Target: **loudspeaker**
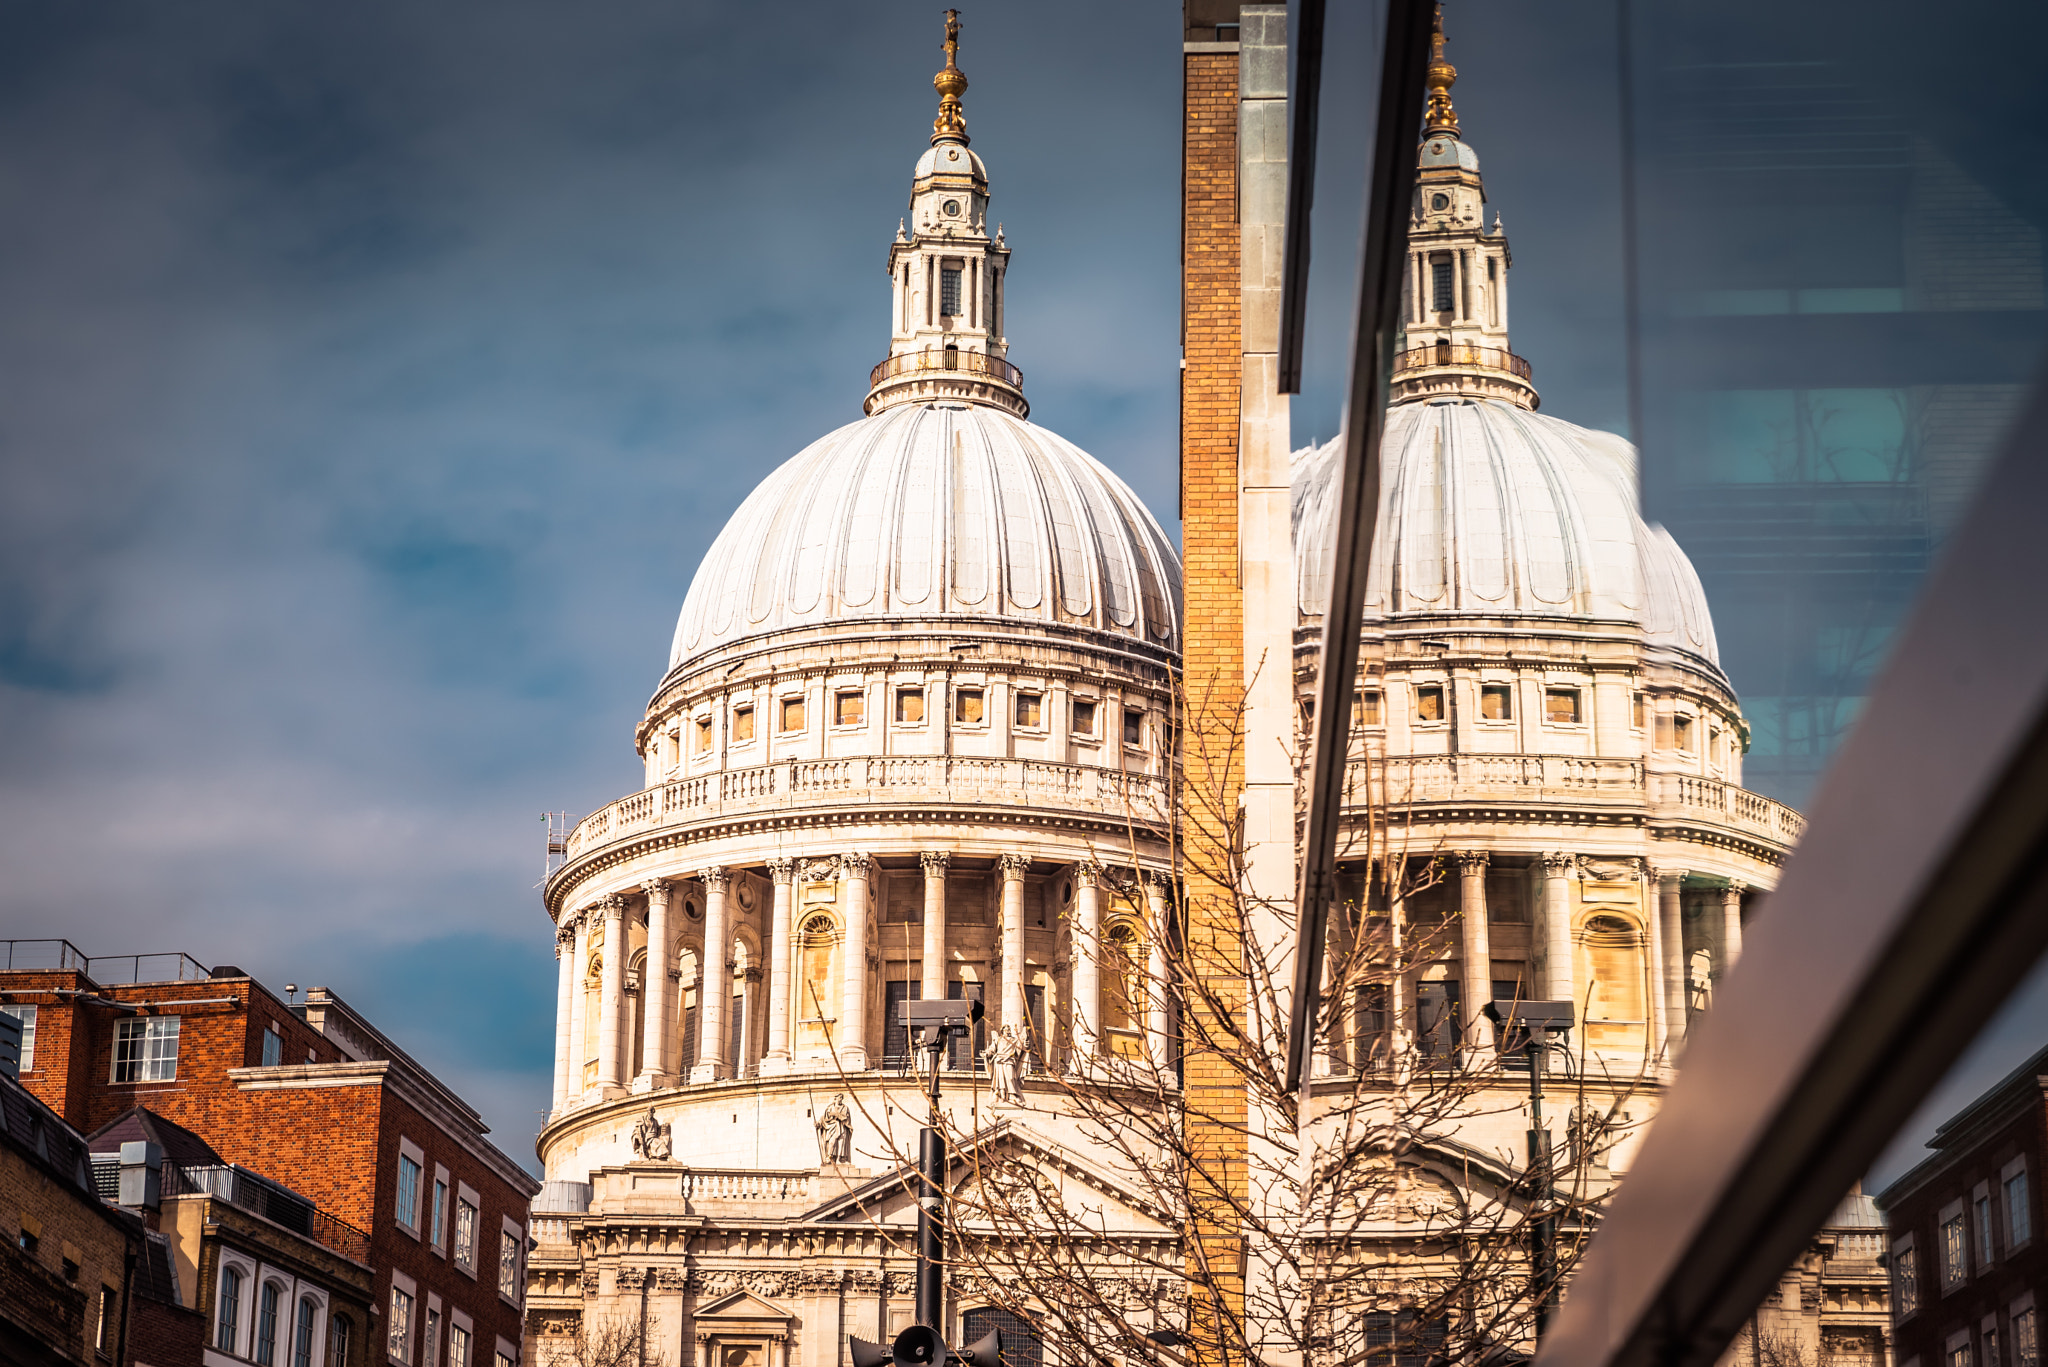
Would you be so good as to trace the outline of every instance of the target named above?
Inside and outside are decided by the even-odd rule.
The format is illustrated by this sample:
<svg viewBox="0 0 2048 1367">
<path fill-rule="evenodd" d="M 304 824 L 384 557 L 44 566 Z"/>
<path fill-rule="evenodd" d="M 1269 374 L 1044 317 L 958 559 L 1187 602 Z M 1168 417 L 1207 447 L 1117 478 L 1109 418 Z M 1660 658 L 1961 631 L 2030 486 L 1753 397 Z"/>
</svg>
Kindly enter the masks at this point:
<svg viewBox="0 0 2048 1367">
<path fill-rule="evenodd" d="M 970 1367 L 998 1367 L 1002 1349 L 1000 1330 L 992 1330 L 986 1336 L 960 1351 L 959 1358 Z"/>
<path fill-rule="evenodd" d="M 889 1347 L 849 1335 L 848 1344 L 853 1367 L 891 1367 L 891 1352 Z"/>
<path fill-rule="evenodd" d="M 947 1348 L 938 1330 L 928 1325 L 914 1324 L 899 1332 L 892 1344 L 894 1367 L 946 1367 Z"/>
</svg>

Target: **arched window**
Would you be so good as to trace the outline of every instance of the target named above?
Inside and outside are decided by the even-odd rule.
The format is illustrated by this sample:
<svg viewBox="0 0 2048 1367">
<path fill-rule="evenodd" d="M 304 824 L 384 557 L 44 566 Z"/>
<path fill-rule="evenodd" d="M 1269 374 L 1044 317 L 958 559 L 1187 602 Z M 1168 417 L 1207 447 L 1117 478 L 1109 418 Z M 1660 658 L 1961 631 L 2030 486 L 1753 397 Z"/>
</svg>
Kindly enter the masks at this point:
<svg viewBox="0 0 2048 1367">
<path fill-rule="evenodd" d="M 292 1356 L 292 1367 L 315 1367 L 313 1360 L 314 1334 L 319 1307 L 313 1297 L 302 1297 L 298 1305 L 294 1334 L 294 1348 Z"/>
<path fill-rule="evenodd" d="M 678 953 L 680 999 L 678 1003 L 680 1048 L 676 1071 L 686 1076 L 696 1061 L 698 1048 L 699 992 L 697 983 L 698 973 L 698 955 L 693 948 L 681 948 Z"/>
<path fill-rule="evenodd" d="M 593 950 L 590 954 L 585 981 L 584 1033 L 581 1055 L 583 1062 L 586 1083 L 594 1081 L 597 1074 L 603 997 L 602 992 L 603 956 Z"/>
<path fill-rule="evenodd" d="M 1593 1048 L 1645 1048 L 1647 1041 L 1648 1011 L 1642 936 L 1633 921 L 1619 915 L 1602 913 L 1587 918 L 1581 934 L 1580 968 L 1586 988 L 1586 1043 Z"/>
<path fill-rule="evenodd" d="M 337 1315 L 331 1319 L 328 1327 L 327 1346 L 328 1367 L 348 1367 L 352 1334 L 352 1322 L 347 1316 Z"/>
<path fill-rule="evenodd" d="M 838 936 L 836 924 L 829 915 L 817 914 L 806 920 L 799 934 L 796 1017 L 799 1023 L 797 1041 L 799 1048 L 822 1051 L 835 1041 L 831 1032 L 836 1023 L 838 995 L 834 971 Z"/>
<path fill-rule="evenodd" d="M 1145 1022 L 1146 992 L 1146 951 L 1137 926 L 1127 921 L 1112 923 L 1104 937 L 1101 970 L 1101 1010 L 1107 1050 L 1118 1057 L 1143 1058 L 1142 1031 Z"/>
<path fill-rule="evenodd" d="M 962 1341 L 970 1345 L 977 1342 L 992 1330 L 1000 1331 L 1002 1348 L 1000 1367 L 1043 1367 L 1044 1359 L 1042 1345 L 1036 1326 L 1010 1310 L 994 1307 L 967 1311 L 963 1316 Z"/>
<path fill-rule="evenodd" d="M 223 1351 L 234 1353 L 237 1347 L 240 1300 L 243 1278 L 241 1271 L 233 1266 L 224 1266 L 221 1270 L 215 1346 Z"/>
<path fill-rule="evenodd" d="M 637 1077 L 643 1068 L 645 1007 L 648 998 L 647 955 L 644 949 L 628 961 L 630 980 L 639 982 L 638 990 L 627 995 L 625 1006 L 627 1041 L 626 1051 L 629 1057 L 629 1077 Z"/>
<path fill-rule="evenodd" d="M 278 1323 L 284 1290 L 279 1283 L 265 1281 L 260 1289 L 253 1358 L 259 1367 L 275 1367 Z"/>
</svg>

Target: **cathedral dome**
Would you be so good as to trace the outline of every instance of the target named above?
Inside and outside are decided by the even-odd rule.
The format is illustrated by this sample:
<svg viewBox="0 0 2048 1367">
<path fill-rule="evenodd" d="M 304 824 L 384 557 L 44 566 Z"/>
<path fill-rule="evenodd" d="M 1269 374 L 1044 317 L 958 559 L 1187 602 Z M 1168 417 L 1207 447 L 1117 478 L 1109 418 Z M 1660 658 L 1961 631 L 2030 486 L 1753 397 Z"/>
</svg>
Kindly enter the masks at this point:
<svg viewBox="0 0 2048 1367">
<path fill-rule="evenodd" d="M 1718 655 L 1704 590 L 1684 553 L 1662 527 L 1644 522 L 1636 510 L 1634 448 L 1624 440 L 1490 398 L 1401 404 L 1389 411 L 1382 450 L 1383 475 L 1366 600 L 1370 616 L 1566 617 L 1637 625 L 1651 643 L 1682 651 L 1718 668 Z M 1341 440 L 1294 455 L 1292 485 L 1298 609 L 1305 617 L 1320 617 L 1327 598 L 1341 458 Z"/>
<path fill-rule="evenodd" d="M 987 182 L 986 168 L 980 157 L 967 146 L 949 141 L 932 145 L 920 158 L 914 172 L 914 182 L 921 183 L 935 176 L 970 176 L 978 185 L 985 186 Z"/>
<path fill-rule="evenodd" d="M 1179 651 L 1181 569 L 1178 556 L 1156 520 L 1126 484 L 1091 456 L 1052 432 L 988 404 L 927 403 L 894 407 L 830 432 L 769 475 L 737 511 L 707 553 L 685 599 L 672 646 L 671 670 L 738 641 L 826 623 L 950 619 L 965 628 L 980 622 L 1025 623 L 1100 634 L 1168 652 Z"/>
<path fill-rule="evenodd" d="M 1477 173 L 1480 168 L 1476 152 L 1467 144 L 1453 136 L 1435 136 L 1422 143 L 1417 164 L 1422 169 L 1450 167 Z"/>
</svg>

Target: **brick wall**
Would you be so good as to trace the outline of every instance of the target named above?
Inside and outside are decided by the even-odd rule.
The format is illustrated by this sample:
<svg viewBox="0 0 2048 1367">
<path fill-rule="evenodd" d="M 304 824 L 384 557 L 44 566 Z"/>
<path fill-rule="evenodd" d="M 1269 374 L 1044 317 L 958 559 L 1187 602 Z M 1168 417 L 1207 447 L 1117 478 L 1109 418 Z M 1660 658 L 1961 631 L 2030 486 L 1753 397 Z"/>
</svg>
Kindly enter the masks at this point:
<svg viewBox="0 0 2048 1367">
<path fill-rule="evenodd" d="M 1947 1367 L 1947 1343 L 1960 1333 L 1969 1335 L 1972 1362 L 1982 1367 L 1999 1367 L 2018 1362 L 2011 1313 L 2015 1302 L 2032 1293 L 2037 1331 L 2048 1313 L 2048 1231 L 2042 1191 L 2048 1165 L 2048 1105 L 2035 1078 L 2027 1078 L 2031 1091 L 2003 1120 L 1983 1125 L 1981 1136 L 1966 1139 L 1931 1172 L 1901 1180 L 1913 1186 L 1902 1198 L 1888 1190 L 1883 1197 L 1890 1241 L 1911 1233 L 1916 1264 L 1917 1308 L 1904 1315 L 1894 1294 L 1893 1363 L 1904 1364 L 1917 1357 L 1920 1367 Z M 2002 1186 L 2003 1169 L 2018 1158 L 2026 1161 L 2029 1240 L 2014 1248 Z M 1967 1249 L 1965 1278 L 1951 1286 L 1943 1278 L 1942 1211 L 1957 1204 L 1962 1208 Z M 1980 1183 L 1991 1201 L 1992 1256 L 1987 1264 L 1980 1256 L 1980 1224 L 1973 1200 Z M 1983 1337 L 1988 1320 L 1999 1337 L 1995 1358 Z"/>
<path fill-rule="evenodd" d="M 0 1335 L 25 1333 L 48 1344 L 59 1344 L 80 1362 L 94 1361 L 91 1345 L 102 1287 L 115 1290 L 117 1303 L 123 1287 L 128 1237 L 99 1201 L 52 1174 L 47 1168 L 9 1143 L 0 1143 Z M 23 1228 L 38 1230 L 32 1252 L 18 1246 Z M 67 1257 L 78 1267 L 75 1278 L 64 1275 Z"/>
<path fill-rule="evenodd" d="M 1238 451 L 1242 370 L 1240 241 L 1237 220 L 1238 55 L 1234 50 L 1184 52 L 1183 279 L 1183 356 L 1181 410 L 1181 506 L 1187 626 L 1185 637 L 1182 830 L 1191 971 L 1200 973 L 1227 1010 L 1242 1012 L 1243 983 L 1231 970 L 1238 961 L 1238 922 L 1232 889 L 1216 876 L 1227 869 L 1242 788 L 1243 616 L 1240 572 Z M 1240 1235 L 1229 1209 L 1244 1197 L 1246 1096 L 1242 1072 L 1225 1057 L 1232 1032 L 1197 1012 L 1185 1023 L 1185 1079 L 1190 1145 L 1198 1155 L 1191 1259 L 1228 1269 L 1239 1265 Z M 1194 1341 L 1203 1347 L 1226 1342 L 1242 1320 L 1242 1284 L 1225 1278 L 1217 1305 L 1192 1304 L 1191 1314 L 1214 1322 L 1195 1326 Z"/>
</svg>

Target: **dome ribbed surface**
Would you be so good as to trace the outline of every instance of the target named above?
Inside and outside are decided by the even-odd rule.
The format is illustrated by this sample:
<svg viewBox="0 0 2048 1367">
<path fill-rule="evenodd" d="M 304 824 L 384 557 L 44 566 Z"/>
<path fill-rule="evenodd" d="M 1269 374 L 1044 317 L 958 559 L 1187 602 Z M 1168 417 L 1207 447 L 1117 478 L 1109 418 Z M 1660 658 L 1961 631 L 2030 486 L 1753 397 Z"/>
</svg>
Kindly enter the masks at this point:
<svg viewBox="0 0 2048 1367">
<path fill-rule="evenodd" d="M 1169 651 L 1179 650 L 1181 569 L 1178 557 L 1156 520 L 1124 482 L 1085 452 L 1051 432 L 986 405 L 925 404 L 890 409 L 847 425 L 814 443 L 767 477 L 737 510 L 708 552 L 685 599 L 672 646 L 671 670 L 744 638 L 826 623 L 895 619 L 1026 622 L 1100 631 Z"/>
<path fill-rule="evenodd" d="M 1634 449 L 1627 441 L 1493 399 L 1401 404 L 1389 412 L 1383 444 L 1383 476 L 1366 600 L 1368 614 L 1568 617 L 1637 624 L 1651 642 L 1684 651 L 1719 666 L 1717 648 L 1704 592 L 1690 562 L 1666 530 L 1643 520 L 1637 510 Z M 1320 617 L 1327 600 L 1342 442 L 1296 452 L 1292 470 L 1297 605 L 1305 617 Z"/>
</svg>

